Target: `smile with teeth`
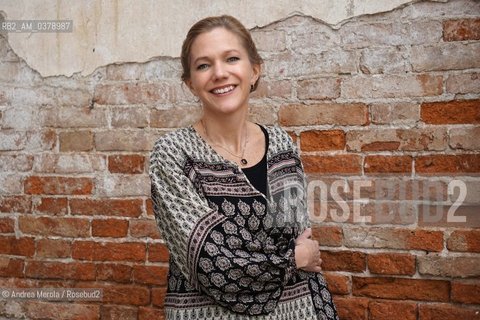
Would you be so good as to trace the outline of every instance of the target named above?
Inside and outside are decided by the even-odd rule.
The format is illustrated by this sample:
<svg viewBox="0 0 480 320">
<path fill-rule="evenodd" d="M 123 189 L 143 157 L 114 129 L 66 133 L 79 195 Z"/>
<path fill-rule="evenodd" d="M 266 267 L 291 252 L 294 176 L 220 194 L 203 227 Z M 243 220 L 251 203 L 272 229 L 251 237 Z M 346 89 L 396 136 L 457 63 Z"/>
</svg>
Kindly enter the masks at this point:
<svg viewBox="0 0 480 320">
<path fill-rule="evenodd" d="M 211 92 L 215 94 L 224 94 L 229 92 L 233 90 L 236 87 L 233 85 L 229 85 L 231 86 L 225 86 L 227 87 L 213 89 Z"/>
</svg>

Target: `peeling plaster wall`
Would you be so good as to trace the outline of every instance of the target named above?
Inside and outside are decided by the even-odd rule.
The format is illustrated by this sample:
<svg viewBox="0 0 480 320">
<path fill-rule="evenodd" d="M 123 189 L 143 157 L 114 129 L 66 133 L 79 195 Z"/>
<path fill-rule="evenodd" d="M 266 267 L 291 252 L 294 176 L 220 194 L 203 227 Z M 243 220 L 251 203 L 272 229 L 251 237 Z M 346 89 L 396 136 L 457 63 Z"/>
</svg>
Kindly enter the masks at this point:
<svg viewBox="0 0 480 320">
<path fill-rule="evenodd" d="M 0 10 L 4 12 L 5 20 L 52 19 L 64 19 L 73 20 L 73 33 L 8 33 L 8 40 L 15 53 L 25 60 L 28 65 L 44 76 L 64 75 L 68 76 L 80 72 L 84 76 L 92 73 L 97 67 L 113 63 L 132 62 L 143 62 L 158 56 L 178 56 L 183 38 L 190 26 L 202 17 L 226 13 L 236 16 L 249 28 L 260 27 L 296 14 L 311 16 L 337 28 L 347 19 L 356 16 L 387 11 L 415 1 L 407 0 L 302 0 L 298 1 L 284 0 L 252 1 L 192 1 L 188 0 L 172 1 L 160 1 L 140 0 L 133 2 L 124 0 L 102 1 L 5 0 L 0 2 Z"/>
</svg>

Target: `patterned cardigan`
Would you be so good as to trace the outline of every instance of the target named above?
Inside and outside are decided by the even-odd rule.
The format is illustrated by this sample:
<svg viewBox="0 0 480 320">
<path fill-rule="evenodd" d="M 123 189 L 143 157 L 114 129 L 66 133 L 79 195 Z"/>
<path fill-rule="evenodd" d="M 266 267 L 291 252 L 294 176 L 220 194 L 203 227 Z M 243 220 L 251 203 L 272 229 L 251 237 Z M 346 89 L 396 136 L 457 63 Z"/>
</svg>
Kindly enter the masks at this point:
<svg viewBox="0 0 480 320">
<path fill-rule="evenodd" d="M 278 126 L 265 127 L 268 133 L 267 162 L 267 195 L 263 194 L 254 188 L 237 164 L 221 157 L 191 126 L 162 135 L 151 152 L 150 163 L 151 192 L 157 224 L 170 252 L 168 287 L 165 302 L 166 319 L 337 319 L 336 310 L 322 275 L 296 270 L 294 257 L 295 239 L 309 224 L 306 201 L 306 187 L 304 171 L 295 145 L 288 134 Z"/>
</svg>

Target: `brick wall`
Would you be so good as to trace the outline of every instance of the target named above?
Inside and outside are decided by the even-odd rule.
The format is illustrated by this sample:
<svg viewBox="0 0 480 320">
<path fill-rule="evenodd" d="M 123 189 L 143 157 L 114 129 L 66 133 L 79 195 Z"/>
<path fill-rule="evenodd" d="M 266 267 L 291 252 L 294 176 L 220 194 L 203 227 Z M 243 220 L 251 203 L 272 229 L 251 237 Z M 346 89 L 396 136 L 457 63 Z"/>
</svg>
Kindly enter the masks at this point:
<svg viewBox="0 0 480 320">
<path fill-rule="evenodd" d="M 251 119 L 266 124 L 278 123 L 288 130 L 299 146 L 309 178 L 309 200 L 315 236 L 322 245 L 323 267 L 342 319 L 480 319 L 480 93 L 480 2 L 459 0 L 446 3 L 420 2 L 388 13 L 354 18 L 335 30 L 308 17 L 298 16 L 252 31 L 266 62 L 262 82 L 252 101 Z M 148 153 L 157 137 L 171 129 L 192 123 L 199 115 L 200 107 L 181 83 L 179 59 L 160 58 L 144 63 L 126 63 L 102 67 L 89 77 L 42 77 L 14 54 L 5 39 L 0 37 L 0 287 L 54 287 L 103 288 L 103 302 L 56 303 L 38 300 L 0 300 L 0 318 L 14 319 L 161 319 L 165 291 L 168 253 L 155 226 L 149 196 Z M 447 211 L 453 210 L 467 222 L 453 222 Z M 359 215 L 371 218 L 369 222 L 359 222 Z"/>
</svg>

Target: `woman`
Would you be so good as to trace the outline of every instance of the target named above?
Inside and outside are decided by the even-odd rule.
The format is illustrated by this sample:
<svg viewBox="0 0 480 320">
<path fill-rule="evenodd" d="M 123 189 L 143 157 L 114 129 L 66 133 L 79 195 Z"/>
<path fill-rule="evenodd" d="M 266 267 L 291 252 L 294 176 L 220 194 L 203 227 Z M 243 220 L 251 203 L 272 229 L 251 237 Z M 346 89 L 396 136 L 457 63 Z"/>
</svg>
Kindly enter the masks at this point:
<svg viewBox="0 0 480 320">
<path fill-rule="evenodd" d="M 165 307 L 166 319 L 338 319 L 330 294 L 320 273 L 320 257 L 318 243 L 312 239 L 306 211 L 305 178 L 299 155 L 289 135 L 278 126 L 267 127 L 247 121 L 249 94 L 257 88 L 262 62 L 249 33 L 239 21 L 229 16 L 204 18 L 191 28 L 183 44 L 181 56 L 183 71 L 182 79 L 194 95 L 198 97 L 203 107 L 203 115 L 197 123 L 162 136 L 157 142 L 151 154 L 150 173 L 152 184 L 152 196 L 157 223 L 170 252 L 170 266 Z"/>
</svg>

